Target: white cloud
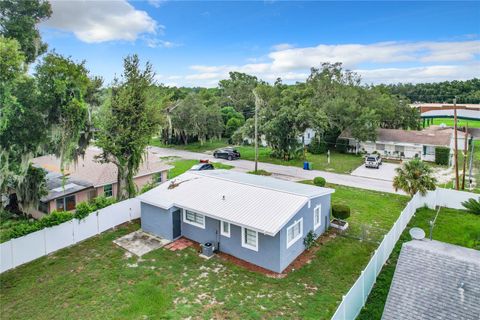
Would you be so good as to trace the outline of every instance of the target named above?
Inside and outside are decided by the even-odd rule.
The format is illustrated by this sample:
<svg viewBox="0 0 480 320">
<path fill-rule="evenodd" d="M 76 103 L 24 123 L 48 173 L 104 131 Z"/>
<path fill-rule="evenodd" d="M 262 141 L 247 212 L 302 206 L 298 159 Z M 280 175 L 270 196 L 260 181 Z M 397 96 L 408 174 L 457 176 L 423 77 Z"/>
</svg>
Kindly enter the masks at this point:
<svg viewBox="0 0 480 320">
<path fill-rule="evenodd" d="M 160 33 L 163 27 L 150 17 L 147 12 L 136 9 L 125 0 L 95 1 L 86 0 L 80 1 L 55 0 L 51 1 L 53 14 L 43 25 L 64 31 L 73 32 L 78 39 L 88 43 L 96 43 L 115 40 L 120 40 L 135 41 L 142 33 L 156 34 Z"/>
<path fill-rule="evenodd" d="M 161 47 L 166 48 L 172 48 L 176 47 L 181 46 L 181 44 L 169 41 L 163 40 L 156 38 L 145 37 L 145 41 L 148 47 L 153 48 Z"/>
<path fill-rule="evenodd" d="M 352 44 L 330 45 L 321 44 L 314 47 L 294 48 L 286 44 L 276 45 L 268 55 L 269 60 L 265 62 L 236 65 L 193 65 L 189 67 L 194 73 L 182 77 L 186 85 L 207 86 L 207 82 L 213 86 L 220 80 L 228 77 L 229 71 L 238 71 L 254 75 L 264 80 L 272 82 L 279 77 L 287 82 L 304 81 L 308 76 L 310 67 L 318 67 L 325 62 L 342 62 L 344 67 L 358 72 L 366 83 L 425 82 L 433 82 L 458 79 L 470 79 L 480 74 L 480 63 L 477 58 L 480 53 L 480 40 L 471 40 L 469 41 L 432 42 L 385 42 L 369 44 Z"/>
<path fill-rule="evenodd" d="M 287 50 L 288 49 L 292 49 L 294 46 L 290 44 L 286 43 L 283 43 L 275 45 L 272 47 L 275 51 Z"/>
<path fill-rule="evenodd" d="M 148 0 L 148 3 L 153 6 L 153 7 L 158 8 L 164 3 L 167 1 L 165 0 Z"/>
</svg>

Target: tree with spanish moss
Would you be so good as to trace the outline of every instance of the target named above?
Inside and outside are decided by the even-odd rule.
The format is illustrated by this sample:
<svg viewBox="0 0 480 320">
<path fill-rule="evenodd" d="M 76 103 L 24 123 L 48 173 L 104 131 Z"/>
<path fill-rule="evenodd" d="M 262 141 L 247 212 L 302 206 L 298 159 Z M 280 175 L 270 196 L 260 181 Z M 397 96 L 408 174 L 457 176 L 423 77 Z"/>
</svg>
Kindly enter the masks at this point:
<svg viewBox="0 0 480 320">
<path fill-rule="evenodd" d="M 103 151 L 100 157 L 100 161 L 109 162 L 115 164 L 118 170 L 117 179 L 117 198 L 121 200 L 135 196 L 137 190 L 134 183 L 133 178 L 137 172 L 146 154 L 145 150 L 153 134 L 157 133 L 160 122 L 160 118 L 154 103 L 150 100 L 149 89 L 153 84 L 154 74 L 151 63 L 147 62 L 144 69 L 141 68 L 139 57 L 135 54 L 124 58 L 124 71 L 121 79 L 115 79 L 111 89 L 110 96 L 100 118 L 98 139 L 97 144 Z"/>
</svg>

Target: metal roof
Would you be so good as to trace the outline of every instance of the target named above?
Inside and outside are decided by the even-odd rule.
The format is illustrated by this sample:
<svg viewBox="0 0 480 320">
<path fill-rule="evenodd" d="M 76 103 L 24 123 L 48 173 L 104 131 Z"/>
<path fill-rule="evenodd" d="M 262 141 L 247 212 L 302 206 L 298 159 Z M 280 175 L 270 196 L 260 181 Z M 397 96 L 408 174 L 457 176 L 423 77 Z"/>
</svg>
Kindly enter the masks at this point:
<svg viewBox="0 0 480 320">
<path fill-rule="evenodd" d="M 75 193 L 89 188 L 93 188 L 93 184 L 90 182 L 75 178 L 71 177 L 65 177 L 65 181 L 61 174 L 54 172 L 48 172 L 46 176 L 46 183 L 48 191 L 47 195 L 41 198 L 41 201 L 46 202 L 61 197 Z"/>
<path fill-rule="evenodd" d="M 334 189 L 324 188 L 260 176 L 224 170 L 208 170 L 210 171 L 195 172 L 189 171 L 141 195 L 139 199 L 143 202 L 166 209 L 177 207 L 192 210 L 210 217 L 248 228 L 273 236 L 312 198 L 333 193 Z"/>
<path fill-rule="evenodd" d="M 466 319 L 476 320 L 480 319 L 480 251 L 440 242 L 425 240 L 414 240 L 403 244 L 382 317 L 383 320 L 418 319 Z"/>
<path fill-rule="evenodd" d="M 454 116 L 454 110 L 448 109 L 443 109 L 441 110 L 434 110 L 423 112 L 421 115 L 422 118 L 453 118 Z M 462 109 L 457 109 L 457 118 L 461 119 L 472 120 L 480 120 L 480 111 L 476 110 Z"/>
</svg>

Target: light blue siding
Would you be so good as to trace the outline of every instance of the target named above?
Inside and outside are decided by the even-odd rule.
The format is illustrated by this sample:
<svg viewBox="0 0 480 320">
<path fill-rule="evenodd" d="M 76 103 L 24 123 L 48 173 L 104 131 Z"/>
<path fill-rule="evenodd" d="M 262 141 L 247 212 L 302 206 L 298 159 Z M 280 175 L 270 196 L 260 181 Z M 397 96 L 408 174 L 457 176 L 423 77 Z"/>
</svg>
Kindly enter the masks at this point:
<svg viewBox="0 0 480 320">
<path fill-rule="evenodd" d="M 141 202 L 141 228 L 145 231 L 154 235 L 156 235 L 169 240 L 173 240 L 173 230 L 172 213 L 172 209 L 167 210 Z"/>
<path fill-rule="evenodd" d="M 314 229 L 314 209 L 317 205 L 321 204 L 321 225 L 314 231 L 318 236 L 325 232 L 326 228 L 329 226 L 330 216 L 330 195 L 326 195 L 311 200 L 310 207 L 306 204 L 282 229 L 279 233 L 280 235 L 280 265 L 279 269 L 283 270 L 301 254 L 305 249 L 303 241 L 308 232 Z M 299 239 L 288 248 L 287 247 L 287 228 L 293 224 L 293 223 L 303 217 L 303 234 Z"/>
<path fill-rule="evenodd" d="M 209 217 L 205 217 L 205 229 L 185 222 L 181 214 L 181 234 L 185 237 L 200 243 L 211 242 L 218 246 L 220 251 L 236 257 L 275 272 L 281 272 L 299 255 L 304 251 L 304 247 L 303 240 L 308 232 L 314 228 L 314 208 L 321 203 L 321 224 L 314 232 L 318 235 L 322 234 L 328 226 L 330 213 L 330 195 L 325 195 L 313 199 L 300 210 L 290 220 L 274 237 L 258 233 L 258 252 L 242 246 L 242 227 L 230 224 L 230 238 L 220 234 L 220 221 Z M 178 209 L 174 208 L 166 210 L 142 203 L 142 228 L 146 231 L 170 240 L 172 239 L 172 212 Z M 287 249 L 287 228 L 300 218 L 303 218 L 303 232 L 301 237 Z"/>
</svg>

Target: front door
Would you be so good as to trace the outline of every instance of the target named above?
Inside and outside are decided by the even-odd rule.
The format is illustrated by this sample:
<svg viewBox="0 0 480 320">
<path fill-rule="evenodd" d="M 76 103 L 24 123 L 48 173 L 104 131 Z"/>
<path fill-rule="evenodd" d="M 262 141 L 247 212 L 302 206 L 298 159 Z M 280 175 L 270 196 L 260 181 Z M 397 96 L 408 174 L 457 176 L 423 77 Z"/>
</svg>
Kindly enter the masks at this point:
<svg viewBox="0 0 480 320">
<path fill-rule="evenodd" d="M 181 210 L 177 210 L 172 213 L 173 224 L 173 239 L 175 239 L 181 236 Z"/>
</svg>

